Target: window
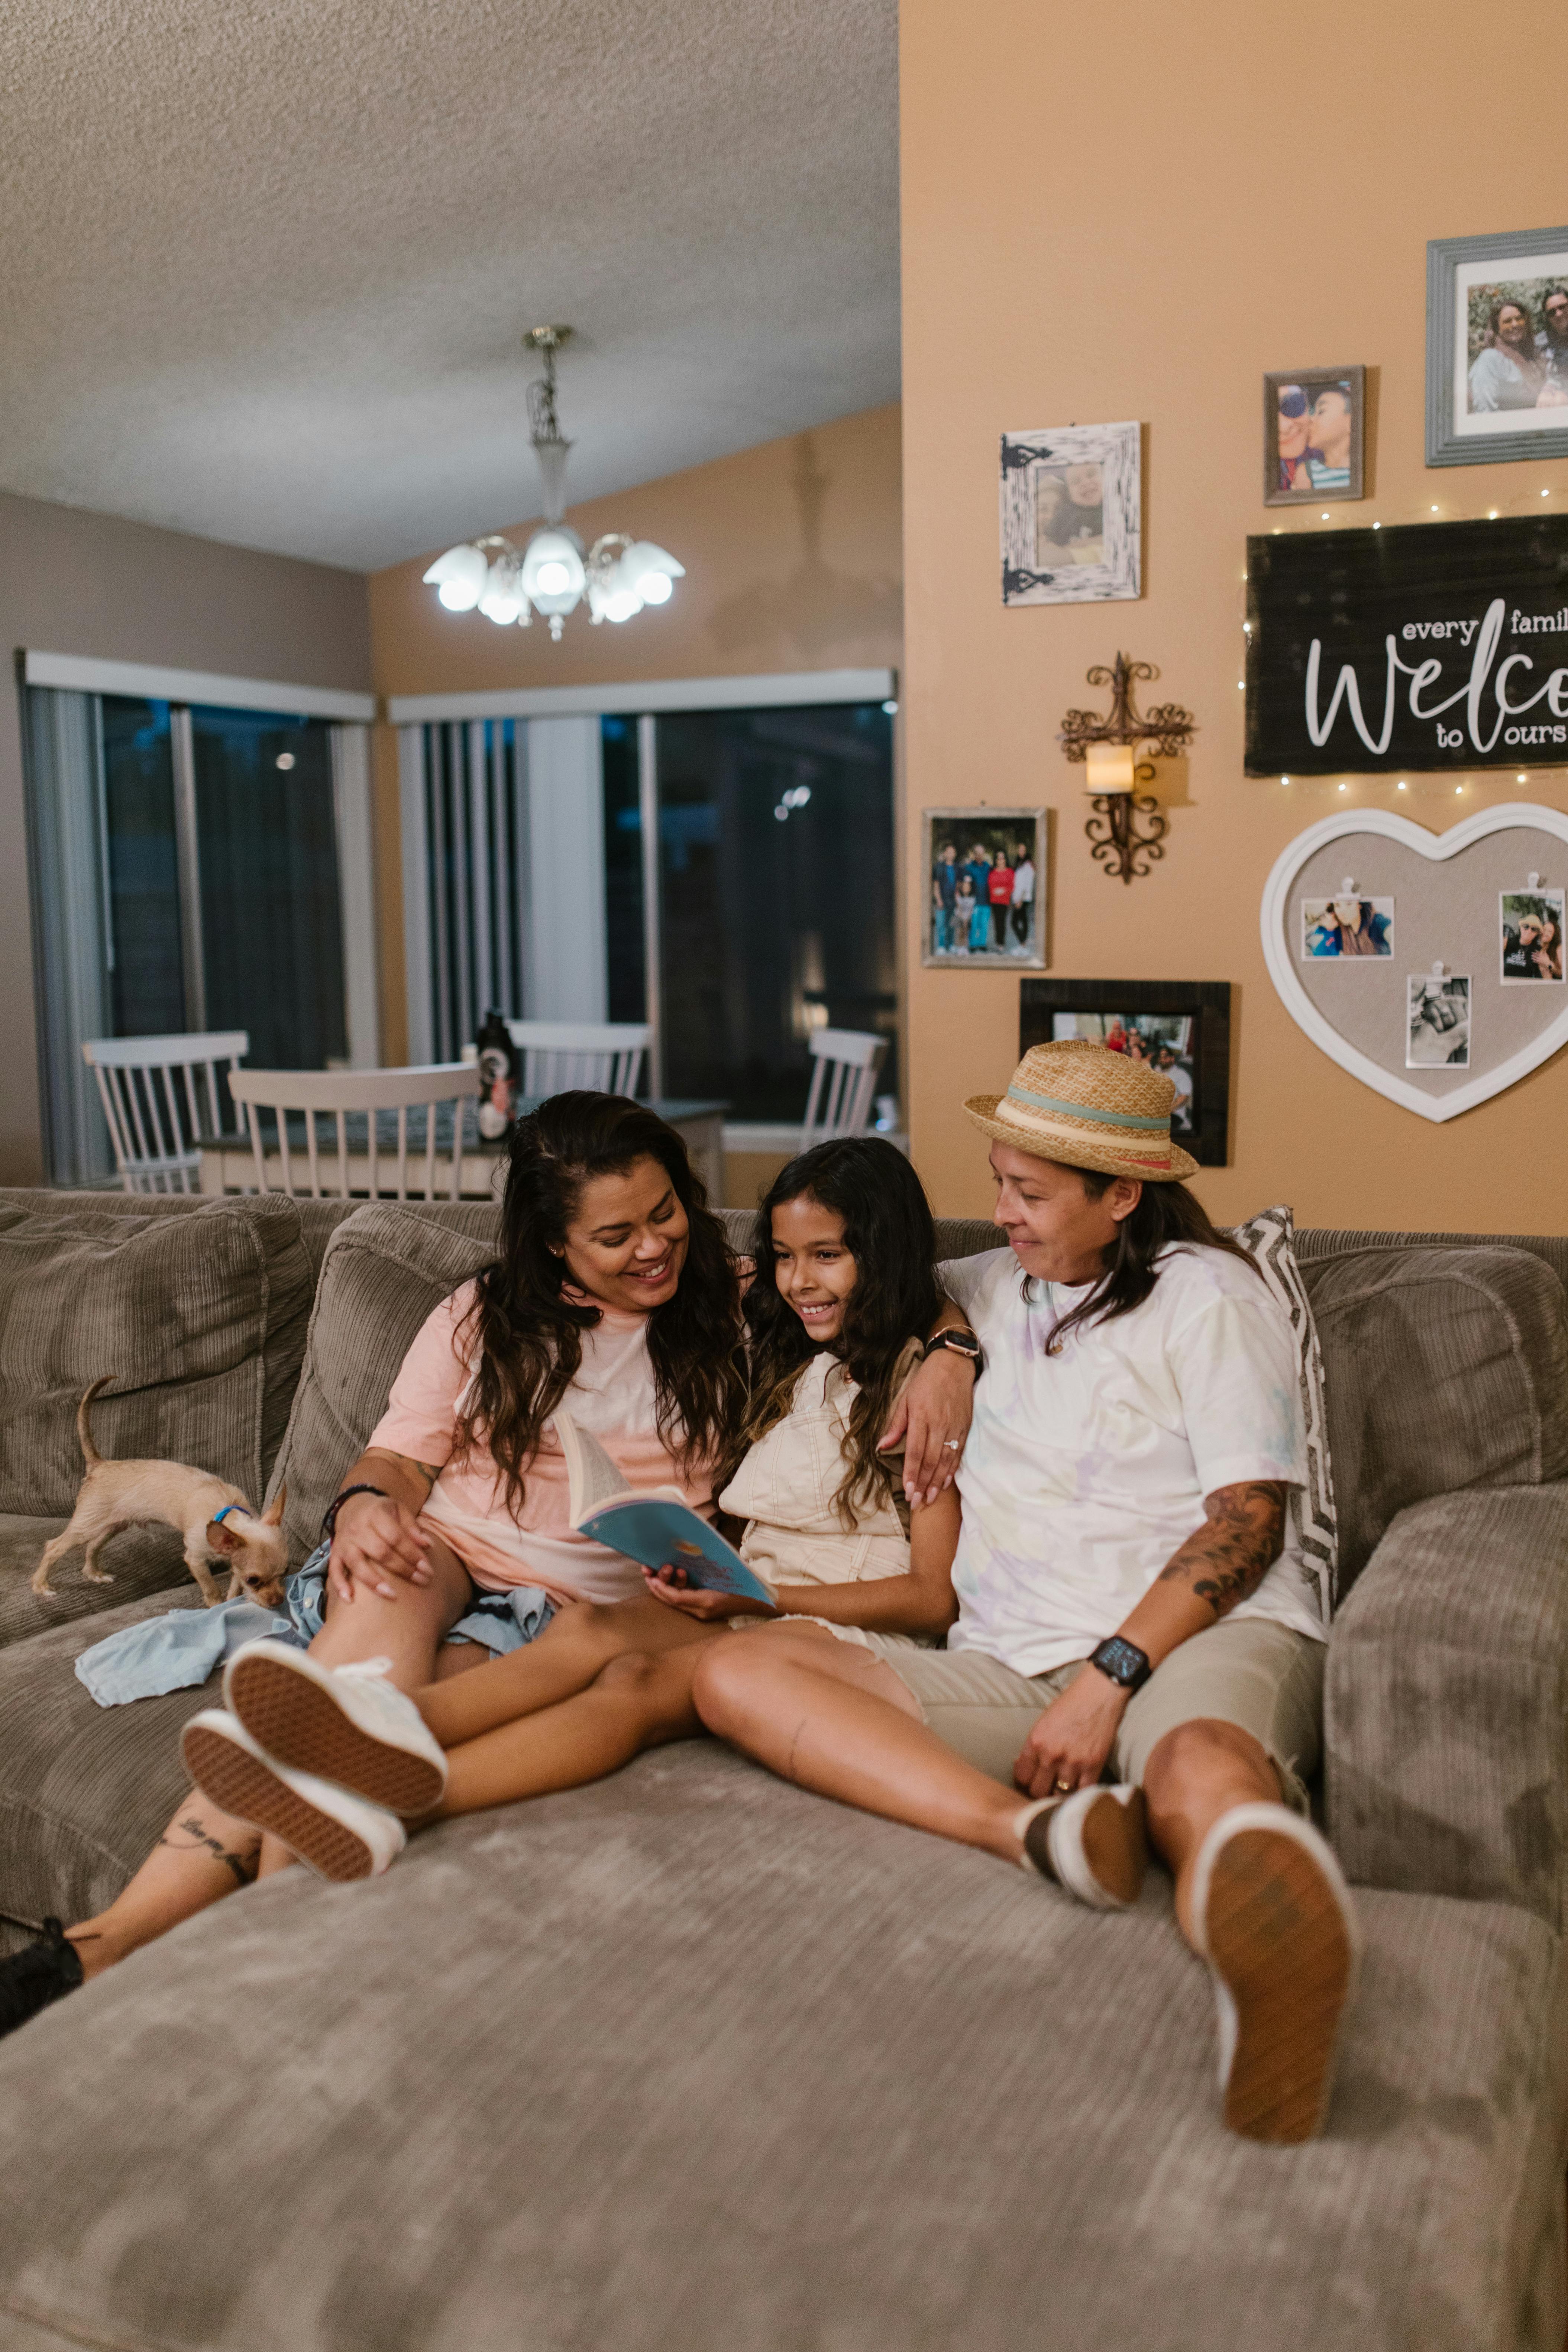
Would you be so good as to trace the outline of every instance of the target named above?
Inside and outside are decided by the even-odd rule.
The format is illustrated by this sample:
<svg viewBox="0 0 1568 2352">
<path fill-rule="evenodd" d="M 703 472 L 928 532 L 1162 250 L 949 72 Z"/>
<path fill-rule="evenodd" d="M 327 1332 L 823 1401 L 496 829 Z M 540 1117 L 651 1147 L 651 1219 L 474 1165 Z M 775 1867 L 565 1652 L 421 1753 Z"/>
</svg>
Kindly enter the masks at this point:
<svg viewBox="0 0 1568 2352">
<path fill-rule="evenodd" d="M 26 719 L 29 843 L 46 1159 L 52 1182 L 77 1183 L 106 1178 L 113 1166 L 95 1089 L 79 1059 L 84 1039 L 240 1028 L 249 1034 L 249 1062 L 259 1067 L 320 1068 L 349 1058 L 343 886 L 338 828 L 347 823 L 358 866 L 369 860 L 368 780 L 361 730 L 304 718 L 29 685 Z M 353 873 L 359 1059 L 374 1060 L 374 970 L 366 993 L 370 876 Z M 352 761 L 339 739 L 356 739 Z"/>
<path fill-rule="evenodd" d="M 726 1098 L 736 1121 L 798 1120 L 809 1081 L 808 1036 L 826 1025 L 884 1032 L 891 1042 L 879 1078 L 882 1092 L 898 1093 L 891 721 L 877 704 L 672 714 L 657 720 L 665 1087 L 670 1096 Z"/>
</svg>

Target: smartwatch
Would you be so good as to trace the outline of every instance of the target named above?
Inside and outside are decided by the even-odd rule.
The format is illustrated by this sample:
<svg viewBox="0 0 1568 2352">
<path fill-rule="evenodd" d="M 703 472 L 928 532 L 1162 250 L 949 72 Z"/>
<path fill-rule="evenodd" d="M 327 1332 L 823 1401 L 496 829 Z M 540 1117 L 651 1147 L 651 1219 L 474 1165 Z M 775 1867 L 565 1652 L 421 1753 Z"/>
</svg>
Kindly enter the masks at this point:
<svg viewBox="0 0 1568 2352">
<path fill-rule="evenodd" d="M 949 1349 L 973 1364 L 977 1378 L 984 1371 L 985 1360 L 981 1344 L 975 1332 L 967 1327 L 942 1329 L 925 1342 L 922 1353 L 922 1362 L 939 1349 Z"/>
<path fill-rule="evenodd" d="M 1139 1647 L 1120 1635 L 1114 1635 L 1101 1643 L 1090 1654 L 1089 1663 L 1130 1694 L 1137 1691 L 1149 1680 L 1153 1671 L 1150 1659 Z"/>
</svg>

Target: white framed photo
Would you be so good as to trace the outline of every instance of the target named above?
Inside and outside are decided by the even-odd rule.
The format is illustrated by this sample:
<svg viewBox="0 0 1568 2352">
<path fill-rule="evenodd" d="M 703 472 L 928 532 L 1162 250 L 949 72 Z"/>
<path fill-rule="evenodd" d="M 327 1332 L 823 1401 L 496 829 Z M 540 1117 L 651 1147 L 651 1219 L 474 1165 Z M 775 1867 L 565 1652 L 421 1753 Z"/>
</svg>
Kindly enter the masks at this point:
<svg viewBox="0 0 1568 2352">
<path fill-rule="evenodd" d="M 1537 888 L 1500 894 L 1500 979 L 1502 986 L 1564 984 L 1564 891 Z"/>
<path fill-rule="evenodd" d="M 953 970 L 1044 971 L 1047 814 L 1043 807 L 1014 808 L 932 808 L 922 811 L 922 839 L 926 874 L 921 964 Z"/>
<path fill-rule="evenodd" d="M 1469 975 L 1407 975 L 1407 1023 L 1405 1065 L 1408 1069 L 1468 1068 L 1470 1057 L 1471 990 Z"/>
<path fill-rule="evenodd" d="M 1003 434 L 1001 437 L 1000 509 L 1003 603 L 1005 606 L 1138 598 L 1141 594 L 1140 425 L 1133 422 Z"/>
<path fill-rule="evenodd" d="M 1391 959 L 1394 950 L 1394 899 L 1391 897 L 1362 898 L 1352 892 L 1333 898 L 1303 898 L 1300 901 L 1301 934 L 1300 953 L 1301 961 Z"/>
</svg>

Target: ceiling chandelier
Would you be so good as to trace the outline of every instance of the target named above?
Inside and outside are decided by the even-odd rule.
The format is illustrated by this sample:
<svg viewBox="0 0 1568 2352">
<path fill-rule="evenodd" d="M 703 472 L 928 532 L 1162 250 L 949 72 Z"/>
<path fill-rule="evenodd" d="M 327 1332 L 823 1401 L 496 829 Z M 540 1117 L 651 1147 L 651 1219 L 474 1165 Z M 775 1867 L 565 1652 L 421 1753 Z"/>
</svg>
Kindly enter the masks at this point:
<svg viewBox="0 0 1568 2352">
<path fill-rule="evenodd" d="M 490 534 L 448 550 L 423 574 L 425 583 L 436 585 L 441 604 L 455 613 L 477 609 L 498 625 L 531 626 L 535 610 L 547 620 L 552 639 L 560 640 L 565 618 L 585 596 L 593 623 L 625 623 L 647 605 L 664 604 L 685 568 L 656 542 L 605 532 L 587 549 L 579 534 L 563 523 L 565 465 L 572 444 L 561 433 L 555 404 L 555 356 L 574 333 L 569 325 L 531 329 L 523 337 L 524 347 L 543 354 L 544 377 L 529 384 L 527 395 L 531 443 L 542 480 L 544 524 L 521 551 L 501 534 Z"/>
</svg>

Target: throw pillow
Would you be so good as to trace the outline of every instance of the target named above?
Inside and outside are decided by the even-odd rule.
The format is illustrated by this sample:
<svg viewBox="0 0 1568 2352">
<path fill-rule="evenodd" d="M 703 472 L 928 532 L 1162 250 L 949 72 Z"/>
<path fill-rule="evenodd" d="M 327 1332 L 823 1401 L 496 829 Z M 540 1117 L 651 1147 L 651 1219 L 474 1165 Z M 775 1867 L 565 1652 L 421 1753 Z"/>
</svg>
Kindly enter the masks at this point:
<svg viewBox="0 0 1568 2352">
<path fill-rule="evenodd" d="M 1276 1204 L 1230 1229 L 1232 1238 L 1249 1253 L 1269 1291 L 1287 1313 L 1296 1339 L 1302 1408 L 1306 1429 L 1309 1484 L 1289 1493 L 1289 1523 L 1316 1590 L 1319 1608 L 1325 1624 L 1330 1621 L 1338 1595 L 1338 1528 L 1329 1444 L 1321 1354 L 1315 1319 L 1295 1253 L 1292 1212 L 1289 1206 Z"/>
</svg>

